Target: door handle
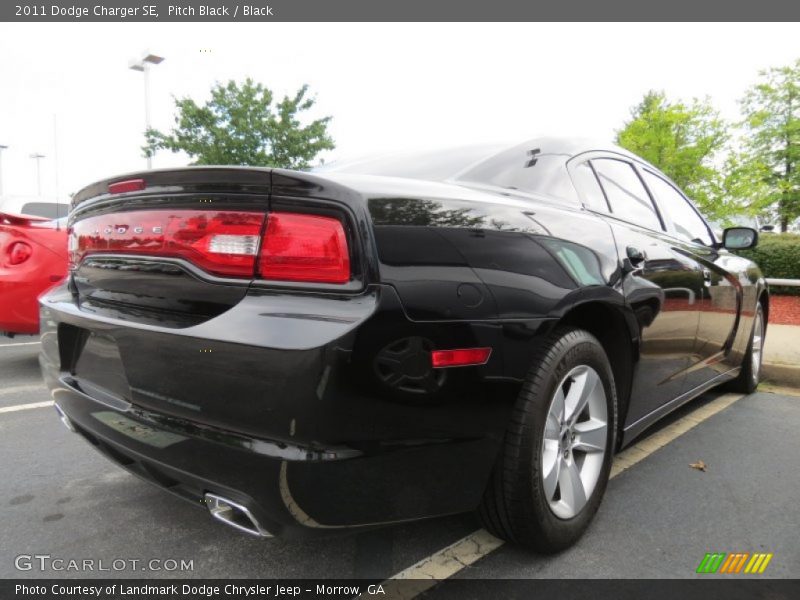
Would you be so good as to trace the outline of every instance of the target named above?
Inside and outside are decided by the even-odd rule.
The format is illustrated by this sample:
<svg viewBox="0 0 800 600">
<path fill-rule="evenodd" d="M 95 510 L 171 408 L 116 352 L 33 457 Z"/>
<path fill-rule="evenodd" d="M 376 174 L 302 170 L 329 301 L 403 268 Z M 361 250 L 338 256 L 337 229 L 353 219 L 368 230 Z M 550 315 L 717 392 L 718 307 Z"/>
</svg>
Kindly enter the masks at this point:
<svg viewBox="0 0 800 600">
<path fill-rule="evenodd" d="M 703 275 L 703 279 L 706 285 L 711 285 L 712 281 L 712 274 L 710 270 L 704 267 L 702 271 Z"/>
</svg>

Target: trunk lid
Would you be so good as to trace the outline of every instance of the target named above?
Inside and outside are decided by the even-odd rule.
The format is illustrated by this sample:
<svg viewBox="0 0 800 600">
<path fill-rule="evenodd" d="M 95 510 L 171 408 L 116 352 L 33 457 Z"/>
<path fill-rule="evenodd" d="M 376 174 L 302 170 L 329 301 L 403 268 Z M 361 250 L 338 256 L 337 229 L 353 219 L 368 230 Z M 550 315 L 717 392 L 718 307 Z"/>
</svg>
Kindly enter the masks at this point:
<svg viewBox="0 0 800 600">
<path fill-rule="evenodd" d="M 276 288 L 329 293 L 354 293 L 363 291 L 368 277 L 371 242 L 365 227 L 363 202 L 354 190 L 308 173 L 275 169 L 243 167 L 192 167 L 177 169 L 139 172 L 97 182 L 81 190 L 74 198 L 70 218 L 71 287 L 81 310 L 107 317 L 173 328 L 194 326 L 221 314 L 242 300 L 250 289 Z"/>
<path fill-rule="evenodd" d="M 214 317 L 242 300 L 251 281 L 256 242 L 261 234 L 269 208 L 271 169 L 223 167 L 201 167 L 135 173 L 98 182 L 83 189 L 74 197 L 70 222 L 71 285 L 81 310 L 113 318 L 176 328 L 192 326 Z"/>
</svg>

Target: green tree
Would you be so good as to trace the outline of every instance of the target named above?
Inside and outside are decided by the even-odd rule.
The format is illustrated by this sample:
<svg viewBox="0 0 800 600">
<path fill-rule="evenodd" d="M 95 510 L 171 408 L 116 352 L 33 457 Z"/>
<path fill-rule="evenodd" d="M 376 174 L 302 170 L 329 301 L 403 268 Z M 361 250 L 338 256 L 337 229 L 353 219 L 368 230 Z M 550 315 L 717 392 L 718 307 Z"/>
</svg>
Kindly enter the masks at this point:
<svg viewBox="0 0 800 600">
<path fill-rule="evenodd" d="M 764 182 L 764 171 L 762 167 L 750 160 L 739 144 L 738 148 L 732 148 L 722 164 L 720 170 L 720 176 L 715 187 L 715 195 L 731 210 L 719 216 L 719 222 L 732 226 L 737 223 L 736 218 L 726 218 L 740 215 L 759 216 L 765 216 L 768 211 L 765 206 L 769 204 L 768 197 L 768 189 Z"/>
<path fill-rule="evenodd" d="M 644 158 L 663 171 L 696 202 L 703 212 L 710 218 L 719 218 L 735 209 L 721 193 L 722 183 L 715 162 L 729 137 L 726 125 L 707 100 L 703 101 L 694 100 L 690 103 L 668 101 L 664 92 L 649 91 L 640 103 L 631 110 L 631 118 L 617 134 L 616 140 L 619 145 Z"/>
<path fill-rule="evenodd" d="M 276 103 L 272 91 L 248 78 L 240 85 L 233 80 L 224 85 L 218 83 L 211 88 L 211 99 L 201 106 L 190 98 L 175 99 L 176 110 L 175 125 L 168 134 L 152 129 L 146 132 L 145 156 L 151 156 L 158 149 L 187 153 L 196 165 L 242 165 L 278 167 L 296 169 L 307 167 L 320 152 L 335 148 L 334 142 L 328 132 L 329 116 L 314 120 L 304 125 L 301 121 L 301 114 L 313 107 L 315 100 L 308 95 L 308 86 L 304 85 L 292 96 L 286 96 Z"/>
<path fill-rule="evenodd" d="M 772 207 L 777 215 L 782 231 L 786 231 L 788 224 L 800 215 L 800 58 L 789 66 L 774 68 L 759 72 L 760 81 L 748 89 L 741 103 L 744 120 L 743 125 L 746 135 L 743 140 L 745 156 L 766 187 L 766 192 L 760 200 L 760 205 Z"/>
</svg>

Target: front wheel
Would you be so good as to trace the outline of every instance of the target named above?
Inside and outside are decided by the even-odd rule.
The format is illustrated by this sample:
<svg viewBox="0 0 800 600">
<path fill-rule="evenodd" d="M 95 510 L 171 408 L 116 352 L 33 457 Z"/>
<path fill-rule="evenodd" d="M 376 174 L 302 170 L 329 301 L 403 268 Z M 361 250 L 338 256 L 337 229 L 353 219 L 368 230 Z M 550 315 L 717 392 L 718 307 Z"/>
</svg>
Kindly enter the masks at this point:
<svg viewBox="0 0 800 600">
<path fill-rule="evenodd" d="M 516 404 L 506 434 L 502 451 L 478 513 L 486 528 L 498 537 L 540 552 L 552 553 L 570 546 L 582 535 L 599 507 L 609 477 L 616 426 L 616 396 L 613 375 L 608 359 L 599 341 L 586 330 L 560 327 L 542 342 Z"/>
</svg>

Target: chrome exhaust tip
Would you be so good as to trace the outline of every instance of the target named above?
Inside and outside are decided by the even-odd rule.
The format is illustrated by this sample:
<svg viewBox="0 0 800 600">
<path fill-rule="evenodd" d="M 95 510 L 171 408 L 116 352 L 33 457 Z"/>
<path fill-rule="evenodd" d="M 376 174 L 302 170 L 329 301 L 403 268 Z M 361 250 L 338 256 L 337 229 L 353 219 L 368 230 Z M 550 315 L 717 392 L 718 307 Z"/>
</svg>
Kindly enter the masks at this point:
<svg viewBox="0 0 800 600">
<path fill-rule="evenodd" d="M 259 523 L 247 507 L 215 494 L 209 493 L 204 493 L 204 500 L 209 511 L 212 517 L 230 526 L 246 533 L 260 537 L 273 537 L 270 533 L 261 527 Z"/>
<path fill-rule="evenodd" d="M 54 407 L 61 421 L 68 430 L 74 433 L 77 431 L 69 418 L 60 407 L 57 403 L 54 403 Z"/>
</svg>

